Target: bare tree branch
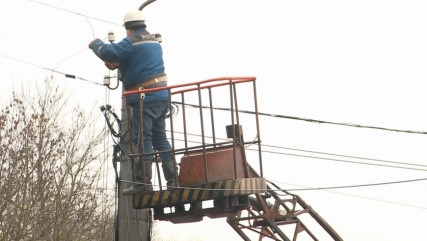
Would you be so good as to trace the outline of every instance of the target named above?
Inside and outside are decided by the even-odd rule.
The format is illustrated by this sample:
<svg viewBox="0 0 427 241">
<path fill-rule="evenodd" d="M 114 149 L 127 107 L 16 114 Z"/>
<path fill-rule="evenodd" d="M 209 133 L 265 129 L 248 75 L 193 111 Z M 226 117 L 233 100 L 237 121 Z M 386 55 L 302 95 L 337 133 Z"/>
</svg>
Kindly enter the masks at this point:
<svg viewBox="0 0 427 241">
<path fill-rule="evenodd" d="M 0 110 L 0 241 L 13 240 L 113 240 L 114 206 L 114 200 L 106 195 L 98 196 L 99 191 L 105 187 L 100 186 L 100 180 L 104 177 L 99 167 L 102 160 L 102 142 L 105 137 L 105 131 L 95 126 L 94 116 L 85 114 L 80 108 L 75 107 L 72 112 L 66 113 L 67 101 L 62 90 L 55 86 L 51 80 L 46 79 L 44 86 L 31 89 L 25 89 L 15 94 L 8 104 Z"/>
</svg>

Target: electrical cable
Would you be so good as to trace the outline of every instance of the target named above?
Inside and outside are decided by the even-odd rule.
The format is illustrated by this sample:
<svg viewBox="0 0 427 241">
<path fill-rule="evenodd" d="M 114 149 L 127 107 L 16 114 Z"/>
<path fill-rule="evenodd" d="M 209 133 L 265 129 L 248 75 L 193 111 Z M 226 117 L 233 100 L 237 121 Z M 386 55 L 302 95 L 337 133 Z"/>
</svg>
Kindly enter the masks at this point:
<svg viewBox="0 0 427 241">
<path fill-rule="evenodd" d="M 341 195 L 355 197 L 363 199 L 371 200 L 381 202 L 397 205 L 415 208 L 422 209 L 427 209 L 427 207 L 418 206 L 402 203 L 396 202 L 380 199 L 373 198 L 364 196 L 351 194 L 347 193 L 338 192 L 336 191 L 326 190 L 322 189 L 324 190 L 318 190 L 324 192 L 328 192 Z M 276 183 L 280 183 L 295 186 L 301 187 L 307 189 L 311 188 L 313 187 L 309 187 L 295 184 L 282 182 L 280 181 L 273 181 Z"/>
<path fill-rule="evenodd" d="M 85 18 L 86 20 L 89 24 L 91 28 L 93 40 L 94 39 L 96 38 L 95 35 L 94 29 L 92 24 L 89 20 L 87 16 Z"/>
<path fill-rule="evenodd" d="M 5 55 L 0 53 L 0 56 L 6 58 L 29 65 L 39 68 L 40 68 L 56 73 L 61 74 L 68 78 L 77 79 L 84 81 L 101 86 L 105 86 L 104 85 L 78 76 L 70 74 L 67 74 L 63 72 L 58 71 L 54 69 L 49 68 L 39 65 L 32 63 L 19 59 L 8 56 Z"/>
<path fill-rule="evenodd" d="M 369 165 L 374 166 L 385 167 L 394 168 L 411 170 L 422 171 L 427 171 L 427 169 L 413 168 L 409 167 L 397 166 L 381 164 L 370 163 L 354 161 L 337 159 L 331 158 L 319 157 L 304 155 L 295 154 L 287 153 L 280 152 L 268 151 L 263 150 L 262 152 L 268 153 L 285 155 L 290 156 L 301 157 L 315 159 L 327 160 L 331 161 L 348 163 L 357 164 Z M 246 150 L 256 151 L 258 151 L 254 149 L 248 149 Z"/>
<path fill-rule="evenodd" d="M 69 59 L 74 56 L 77 55 L 86 50 L 88 50 L 88 48 L 86 45 L 84 48 L 80 50 L 75 53 L 72 54 L 65 58 L 60 60 L 60 62 L 59 60 L 54 68 L 53 68 L 54 70 L 57 69 L 60 64 L 60 63 L 64 62 L 64 61 Z"/>
<path fill-rule="evenodd" d="M 57 69 L 60 64 L 60 63 L 64 62 L 64 61 L 69 59 L 74 56 L 79 54 L 84 51 L 88 50 L 88 47 L 86 46 L 84 47 L 80 50 L 57 62 L 56 66 L 52 69 Z M 86 20 L 89 24 L 91 28 L 92 34 L 93 39 L 97 38 L 95 36 L 94 29 L 92 24 L 86 16 Z"/>
<path fill-rule="evenodd" d="M 120 182 L 127 182 L 129 181 L 120 180 L 120 177 L 117 171 L 117 159 L 120 159 L 120 163 L 124 162 L 118 154 L 119 152 L 123 152 L 129 155 L 129 153 L 125 146 L 115 140 L 115 138 L 119 138 L 123 139 L 127 132 L 122 135 L 120 127 L 121 125 L 121 121 L 117 115 L 111 110 L 111 106 L 107 104 L 106 106 L 101 106 L 101 110 L 104 114 L 106 121 L 108 129 L 109 128 L 113 141 L 115 144 L 113 148 L 113 166 L 115 171 L 116 179 L 116 201 L 117 205 L 116 224 L 115 230 L 117 239 L 119 236 L 119 218 L 118 199 L 120 191 Z M 131 199 L 126 199 L 125 206 L 126 211 L 123 212 L 134 215 L 134 221 L 136 218 L 136 223 L 138 231 L 138 239 L 142 241 L 143 239 L 142 233 L 140 229 L 140 225 L 139 221 L 140 219 L 138 216 L 138 209 L 129 209 L 132 201 Z M 119 127 L 117 131 L 114 130 L 110 121 L 109 122 L 108 114 L 112 114 Z M 131 218 L 130 215 L 126 215 L 127 219 L 126 220 L 128 233 L 127 231 L 127 240 L 129 240 L 129 234 Z M 131 165 L 127 166 L 132 169 Z M 132 172 L 132 170 L 129 171 Z"/>
<path fill-rule="evenodd" d="M 342 189 L 353 188 L 366 187 L 379 186 L 396 184 L 400 184 L 413 182 L 426 181 L 427 179 L 427 178 L 419 178 L 417 179 L 403 180 L 397 181 L 383 182 L 379 183 L 361 184 L 352 185 L 338 186 L 324 187 L 308 188 L 288 189 L 285 190 L 287 191 L 304 191 L 323 190 Z"/>
<path fill-rule="evenodd" d="M 64 11 L 70 13 L 84 17 L 93 19 L 99 21 L 107 23 L 118 26 L 122 27 L 122 25 L 106 20 L 95 17 L 90 16 L 80 13 L 69 10 L 59 7 L 45 3 L 39 1 L 31 0 L 26 0 L 28 1 L 43 5 L 49 7 Z"/>
<path fill-rule="evenodd" d="M 312 153 L 325 155 L 336 156 L 341 157 L 358 159 L 371 161 L 382 162 L 397 164 L 414 166 L 423 167 L 427 167 L 427 165 L 418 164 L 405 162 L 401 162 L 385 160 L 370 158 L 363 157 L 353 156 L 338 154 L 329 153 L 313 151 L 306 150 L 293 148 L 276 146 L 272 145 L 264 144 L 260 144 L 264 147 L 269 147 L 274 148 L 291 150 L 296 151 Z"/>
<path fill-rule="evenodd" d="M 274 191 L 286 191 L 284 192 L 293 191 L 317 191 L 315 190 L 325 191 L 335 189 L 353 188 L 364 187 L 379 186 L 395 184 L 401 184 L 405 183 L 423 181 L 427 180 L 427 178 L 420 178 L 418 179 L 404 180 L 388 182 L 375 183 L 367 184 L 361 184 L 351 185 L 341 186 L 325 187 L 311 188 L 313 187 L 308 188 L 290 189 L 281 189 L 271 190 Z M 400 203 L 384 200 L 369 198 L 360 196 L 352 195 L 351 196 L 368 199 L 390 203 L 392 204 L 405 206 L 422 209 L 427 209 L 427 208 L 418 206 L 411 205 Z M 208 189 L 200 188 L 200 190 L 223 190 L 228 191 L 225 189 Z M 404 163 L 398 162 L 401 164 L 407 164 L 409 163 Z M 362 159 L 368 159 L 370 158 L 360 158 Z M 321 153 L 324 154 L 331 154 L 329 153 Z M 360 157 L 352 157 L 354 158 L 358 158 Z M 377 159 L 369 159 L 371 160 L 375 160 Z M 338 155 L 341 156 L 345 156 L 343 155 Z M 379 160 L 382 161 L 386 161 L 384 160 Z M 196 142 L 194 143 L 198 143 L 200 142 Z M 333 154 L 331 155 L 335 155 L 337 154 Z M 341 194 L 343 193 L 339 193 L 337 194 Z M 191 142 L 193 141 L 188 141 Z M 299 150 L 301 149 L 296 149 Z M 351 156 L 346 156 L 349 157 Z M 413 164 L 416 165 L 418 164 Z M 295 184 L 290 184 L 293 185 Z"/>
<path fill-rule="evenodd" d="M 266 144 L 261 143 L 262 148 L 263 147 L 267 147 L 281 149 L 296 151 L 303 152 L 318 154 L 325 155 L 342 157 L 349 158 L 364 160 L 372 161 L 389 163 L 396 164 L 412 166 L 421 167 L 427 167 L 427 165 L 405 162 L 401 162 L 385 160 L 372 158 L 363 157 L 346 155 L 330 153 L 314 151 L 307 150 L 294 148 L 278 146 Z M 189 133 L 186 134 L 189 136 L 194 136 L 201 137 L 201 135 Z M 217 138 L 216 139 L 225 141 L 229 139 L 215 137 Z M 184 134 L 183 132 L 175 131 L 175 133 Z M 205 137 L 209 138 L 213 138 L 210 136 L 205 136 Z M 246 148 L 249 150 L 254 150 L 252 149 Z M 280 154 L 282 153 L 277 153 Z"/>
<path fill-rule="evenodd" d="M 427 171 L 427 169 L 423 169 L 414 167 L 409 167 L 379 164 L 362 162 L 346 160 L 331 158 L 311 156 L 298 154 L 286 153 L 282 152 L 270 151 L 263 149 L 262 152 L 267 153 L 286 155 L 291 156 L 309 158 L 314 159 L 327 160 L 331 161 L 349 163 L 354 164 L 369 165 L 383 167 L 395 168 L 411 170 L 420 171 Z M 338 156 L 357 159 L 375 161 L 396 164 L 411 166 L 426 167 L 425 165 L 413 164 L 414 163 L 399 162 L 382 160 L 369 158 L 364 158 L 352 156 L 333 154 L 321 152 L 307 151 L 304 152 L 308 152 L 327 155 Z M 201 144 L 201 142 L 195 141 L 187 140 L 187 142 Z M 253 151 L 258 151 L 258 149 L 245 148 L 246 150 Z M 283 147 L 283 149 L 299 150 L 300 149 L 286 148 Z M 175 140 L 179 141 L 183 141 L 185 140 L 175 138 Z M 194 134 L 188 134 L 186 135 L 201 136 Z M 181 132 L 175 132 L 178 133 L 183 133 Z M 220 137 L 216 139 L 221 139 Z M 265 144 L 260 144 L 263 146 Z"/>
<path fill-rule="evenodd" d="M 288 189 L 268 189 L 271 191 L 309 191 L 326 190 L 341 189 L 354 188 L 365 187 L 380 186 L 398 184 L 409 183 L 414 182 L 427 181 L 427 176 L 426 178 L 422 178 L 406 180 L 395 181 L 387 182 L 376 183 L 364 184 L 360 184 L 341 186 L 322 187 L 310 188 Z M 190 187 L 172 187 L 175 189 L 191 190 L 212 191 L 231 191 L 235 189 L 229 188 L 212 188 Z M 147 184 L 140 182 L 121 180 L 121 182 L 134 184 L 147 185 L 154 185 L 152 184 Z M 258 191 L 262 191 L 264 190 L 250 189 L 241 189 L 247 191 L 251 190 Z"/>
<path fill-rule="evenodd" d="M 427 133 L 426 131 L 404 130 L 381 127 L 362 125 L 358 124 L 346 123 L 335 122 L 327 121 L 312 119 L 298 117 L 283 115 L 275 114 L 271 114 L 258 112 L 258 115 L 279 118 L 296 120 L 303 121 L 311 122 L 315 123 L 324 124 L 339 125 L 343 126 L 361 128 L 374 129 L 386 131 L 390 131 L 403 133 L 416 134 L 421 134 L 426 135 Z M 248 114 L 256 114 L 256 113 L 252 111 L 240 110 L 237 112 Z M 214 110 L 230 111 L 230 109 L 228 108 L 215 107 Z M 199 105 L 191 104 L 183 104 L 194 108 L 200 108 L 200 106 Z M 208 109 L 212 108 L 208 106 L 203 106 L 201 108 Z M 182 105 L 182 102 L 178 102 L 174 101 L 173 103 Z"/>
<path fill-rule="evenodd" d="M 101 113 L 102 111 L 106 121 L 106 123 L 111 133 L 114 137 L 121 137 L 121 132 L 120 128 L 121 124 L 121 121 L 116 113 L 111 110 L 111 105 L 106 104 L 108 105 L 102 106 L 100 107 Z M 109 119 L 108 114 L 109 114 L 113 115 L 114 119 L 116 122 L 118 126 L 118 130 L 116 131 L 111 123 Z"/>
<path fill-rule="evenodd" d="M 119 26 L 121 26 L 120 24 L 114 23 L 110 21 L 90 16 L 76 12 L 72 11 L 62 8 L 45 3 L 39 1 L 31 0 L 26 0 L 32 2 L 56 9 L 74 14 L 84 17 L 90 26 L 92 34 L 93 39 L 95 39 L 95 34 L 94 29 L 92 24 L 89 20 L 89 18 L 103 22 Z M 83 49 L 57 62 L 56 66 L 52 69 L 51 69 L 41 66 L 33 64 L 20 60 L 6 56 L 2 56 L 8 58 L 18 61 L 45 69 L 58 73 L 63 74 L 68 78 L 80 79 L 80 80 L 92 82 L 92 81 L 81 78 L 74 75 L 67 74 L 59 72 L 55 70 L 59 65 L 62 62 L 88 49 L 89 48 L 85 47 Z M 103 86 L 105 86 L 97 83 L 96 84 Z"/>
</svg>

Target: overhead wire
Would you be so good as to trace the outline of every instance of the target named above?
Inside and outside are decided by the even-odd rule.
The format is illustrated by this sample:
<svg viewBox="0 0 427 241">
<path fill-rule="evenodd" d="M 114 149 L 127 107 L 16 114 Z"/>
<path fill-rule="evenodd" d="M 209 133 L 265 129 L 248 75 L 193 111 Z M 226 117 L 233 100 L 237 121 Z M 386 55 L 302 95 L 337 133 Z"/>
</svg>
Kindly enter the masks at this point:
<svg viewBox="0 0 427 241">
<path fill-rule="evenodd" d="M 28 1 L 42 5 L 56 9 L 70 13 L 80 16 L 85 18 L 85 19 L 88 23 L 91 29 L 92 36 L 95 40 L 95 32 L 92 24 L 89 20 L 89 18 L 92 19 L 110 24 L 116 25 L 117 26 L 121 26 L 120 24 L 116 23 L 103 19 L 87 15 L 56 6 L 42 2 L 34 0 L 26 0 Z M 84 48 L 57 62 L 56 66 L 52 69 L 49 69 L 45 67 L 39 66 L 37 66 L 54 72 L 63 74 L 62 73 L 54 70 L 59 66 L 59 64 L 68 59 L 88 49 L 89 48 L 85 47 Z M 73 75 L 64 74 L 69 78 L 75 78 L 80 79 L 86 81 L 93 82 Z M 95 83 L 102 86 L 106 85 Z"/>
<path fill-rule="evenodd" d="M 343 155 L 328 153 L 311 151 L 299 149 L 274 146 L 271 145 L 261 144 L 261 146 L 280 148 L 284 149 L 297 150 L 302 152 L 306 152 L 326 155 L 337 156 L 356 159 L 372 161 L 383 162 L 393 164 L 397 164 L 409 166 L 413 166 L 415 167 L 410 167 L 391 165 L 364 162 L 356 161 L 331 158 L 317 156 L 313 156 L 297 154 L 281 152 L 265 150 L 264 148 L 262 151 L 264 153 L 268 153 L 284 155 L 291 156 L 307 158 L 325 160 L 331 161 L 348 163 L 355 164 L 368 165 L 382 167 L 394 168 L 411 170 L 420 171 L 427 171 L 427 169 L 417 168 L 418 167 L 427 167 L 427 165 L 416 164 L 412 163 L 405 162 L 401 162 L 382 160 L 370 158 L 357 157 L 355 156 Z M 187 142 L 200 144 L 202 142 L 187 140 Z M 254 151 L 258 151 L 258 149 L 246 148 L 246 150 Z M 202 136 L 200 135 L 187 133 L 187 135 L 194 136 Z M 179 141 L 185 141 L 180 139 L 175 139 Z M 177 133 L 183 134 L 184 133 L 175 131 Z M 220 140 L 221 138 L 216 137 Z M 210 136 L 206 138 L 211 138 Z"/>
<path fill-rule="evenodd" d="M 84 50 L 85 52 L 88 48 L 86 45 L 85 47 L 78 51 L 64 58 L 57 62 L 57 63 L 53 69 L 56 70 L 61 63 L 71 58 L 72 57 L 77 55 L 83 52 Z"/>
<path fill-rule="evenodd" d="M 409 204 L 391 201 L 369 197 L 358 195 L 357 195 L 346 193 L 341 192 L 333 191 L 330 189 L 320 189 L 322 190 L 317 190 L 319 191 L 332 193 L 341 195 L 355 197 L 363 199 L 371 200 L 381 202 L 397 205 L 409 207 L 414 208 L 427 210 L 427 207 L 418 206 Z M 273 181 L 277 183 L 287 184 L 288 185 L 301 187 L 305 189 L 312 189 L 312 187 L 309 187 L 295 184 L 287 183 L 279 181 Z M 291 189 L 286 189 L 287 191 Z"/>
<path fill-rule="evenodd" d="M 107 20 L 91 16 L 77 12 L 73 11 L 63 8 L 49 4 L 40 1 L 32 0 L 26 0 L 37 4 L 38 4 L 42 5 L 59 10 L 73 14 L 80 16 L 85 18 L 89 25 L 90 26 L 93 39 L 95 39 L 95 32 L 92 24 L 89 20 L 89 18 L 92 19 L 121 27 L 123 25 L 116 23 Z M 54 71 L 59 65 L 59 64 L 68 59 L 88 49 L 89 48 L 85 47 L 84 48 L 75 53 L 74 53 L 67 57 L 57 62 L 56 66 L 53 68 Z M 67 75 L 66 73 L 66 77 L 71 78 L 77 78 L 85 81 L 89 81 L 78 77 L 77 77 L 73 75 Z M 45 67 L 37 66 L 46 69 Z M 104 86 L 106 86 L 102 84 L 98 85 Z M 51 68 L 47 70 L 52 70 Z M 61 72 L 53 71 L 59 73 Z"/>
<path fill-rule="evenodd" d="M 404 206 L 421 209 L 427 209 L 427 207 L 418 206 L 402 203 L 385 200 L 372 198 L 370 197 L 366 197 L 358 195 L 348 194 L 337 192 L 330 191 L 330 190 L 341 189 L 355 188 L 366 187 L 380 186 L 397 184 L 401 184 L 415 182 L 426 181 L 427 178 L 417 178 L 419 179 L 402 180 L 376 183 L 362 184 L 346 185 L 340 186 L 318 187 L 309 187 L 290 189 L 270 189 L 270 191 L 287 191 L 285 192 L 294 191 L 326 191 L 343 195 L 351 196 L 388 203 L 398 205 Z M 178 189 L 190 190 L 209 191 L 229 191 L 233 189 L 210 188 L 188 187 L 172 187 Z M 146 185 L 144 183 L 136 182 L 132 182 L 121 180 L 123 182 Z M 286 184 L 303 187 L 304 186 L 292 184 L 286 183 Z M 279 181 L 273 181 L 279 183 L 284 183 Z M 271 179 L 267 181 L 272 181 Z"/>
<path fill-rule="evenodd" d="M 95 33 L 92 23 L 89 21 L 88 16 L 85 16 L 86 21 L 87 21 L 91 28 L 92 34 L 93 39 L 97 38 L 95 37 Z"/>
<path fill-rule="evenodd" d="M 342 189 L 353 188 L 366 187 L 379 186 L 395 184 L 400 184 L 413 182 L 426 181 L 427 177 L 425 178 L 420 178 L 416 179 L 404 180 L 385 182 L 378 183 L 360 184 L 350 185 L 336 186 L 324 187 L 304 188 L 290 189 L 286 189 L 286 191 L 304 191 L 323 190 Z"/>
<path fill-rule="evenodd" d="M 10 59 L 36 67 L 45 69 L 53 72 L 56 73 L 65 75 L 65 77 L 75 79 L 77 79 L 88 82 L 98 85 L 102 86 L 106 86 L 104 85 L 75 75 L 69 74 L 68 74 L 56 70 L 61 63 L 78 54 L 88 49 L 86 45 L 84 48 L 57 62 L 56 66 L 54 68 L 50 68 L 36 64 L 25 61 L 24 60 L 0 54 L 2 57 Z M 119 26 L 121 26 L 122 25 L 107 20 L 94 17 L 73 11 L 42 2 L 34 0 L 26 0 L 28 1 L 49 7 L 70 13 L 84 17 L 90 26 L 92 33 L 92 37 L 95 38 L 95 36 L 94 29 L 92 24 L 89 20 L 89 18 L 103 22 Z"/>
<path fill-rule="evenodd" d="M 0 56 L 6 58 L 19 62 L 29 65 L 39 68 L 40 68 L 56 73 L 61 74 L 68 78 L 77 79 L 84 81 L 101 86 L 105 86 L 102 84 L 98 83 L 94 81 L 89 80 L 75 75 L 69 74 L 50 68 L 45 67 L 37 64 L 31 63 L 27 61 L 20 59 L 8 56 L 0 53 Z"/>
<path fill-rule="evenodd" d="M 271 191 L 311 191 L 326 190 L 341 189 L 356 188 L 365 187 L 380 186 L 397 184 L 401 184 L 415 182 L 427 181 L 427 177 L 423 178 L 404 180 L 395 181 L 376 183 L 363 184 L 347 185 L 340 186 L 318 187 L 311 187 L 292 189 L 268 189 Z M 165 186 L 169 188 L 186 190 L 190 190 L 213 191 L 230 191 L 235 189 L 229 188 L 214 188 L 192 187 L 185 187 Z M 120 182 L 135 184 L 146 185 L 152 185 L 154 184 L 148 184 L 140 182 L 123 180 L 120 180 Z M 251 189 L 241 189 L 244 190 L 250 190 L 261 191 L 263 190 Z M 159 186 L 161 185 L 153 185 L 155 186 Z M 277 182 L 279 181 L 274 181 Z"/>
<path fill-rule="evenodd" d="M 340 186 L 318 187 L 307 187 L 295 189 L 276 189 L 271 191 L 286 191 L 284 192 L 293 191 L 328 191 L 334 193 L 368 199 L 392 204 L 404 206 L 421 209 L 427 209 L 426 207 L 417 206 L 408 204 L 366 197 L 330 191 L 330 190 L 339 189 L 358 188 L 363 187 L 382 186 L 387 185 L 408 183 L 413 182 L 426 181 L 427 178 L 417 178 L 419 179 L 403 180 L 386 182 L 363 184 L 346 185 Z M 295 151 L 300 151 L 313 153 L 325 155 L 331 155 L 350 158 L 362 159 L 366 160 L 383 162 L 387 162 L 395 164 L 410 165 L 425 167 L 425 165 L 403 162 L 399 162 L 368 158 L 354 156 L 335 154 L 322 152 L 310 151 L 300 149 L 283 147 L 263 144 L 260 145 L 270 147 L 276 148 L 287 149 Z M 386 165 L 380 165 L 383 166 L 408 169 L 409 168 Z M 187 135 L 200 137 L 201 135 L 187 133 Z M 193 143 L 201 143 L 196 141 L 187 140 L 187 142 Z M 427 171 L 424 169 L 414 168 L 409 169 Z M 328 160 L 343 161 L 343 160 L 334 159 L 328 158 Z M 363 164 L 367 163 L 356 162 L 352 162 L 354 163 Z M 306 157 L 301 155 L 292 154 L 292 155 Z M 289 154 L 287 153 L 280 153 L 274 152 L 280 154 Z M 213 138 L 208 136 L 207 136 L 207 138 Z M 218 139 L 223 139 L 221 138 L 215 137 Z M 206 188 L 201 190 L 207 190 Z M 313 158 L 318 158 L 316 157 L 310 157 Z M 324 159 L 323 157 L 319 159 Z"/>
<path fill-rule="evenodd" d="M 262 146 L 267 147 L 282 149 L 304 152 L 319 154 L 324 155 L 336 156 L 341 157 L 358 159 L 372 161 L 390 163 L 397 164 L 414 166 L 423 167 L 427 167 L 427 165 L 418 164 L 414 163 L 405 162 L 401 162 L 386 160 L 371 158 L 355 156 L 346 155 L 330 153 L 314 151 L 307 150 L 294 148 L 284 147 L 271 145 L 265 144 L 261 144 Z"/>
<path fill-rule="evenodd" d="M 327 121 L 299 117 L 277 114 L 273 114 L 258 112 L 259 117 L 260 116 L 265 116 L 279 118 L 296 120 L 316 123 L 323 124 L 327 124 L 345 126 L 350 127 L 363 128 L 381 130 L 386 131 L 390 131 L 404 133 L 415 134 L 419 134 L 426 135 L 427 131 L 405 130 L 388 128 L 375 126 L 371 126 L 358 124 L 347 123 Z M 194 104 L 185 104 L 183 105 L 189 106 L 195 108 L 200 108 L 209 109 L 212 107 L 207 106 L 201 106 Z M 213 107 L 211 108 L 215 110 L 230 111 L 231 109 L 229 108 Z M 255 112 L 251 111 L 244 110 L 240 110 L 237 112 L 248 114 L 256 114 Z M 182 105 L 183 103 L 181 102 L 174 101 L 173 103 Z"/>
<path fill-rule="evenodd" d="M 314 159 L 318 159 L 331 161 L 348 163 L 357 164 L 369 165 L 373 166 L 384 167 L 394 168 L 411 170 L 422 171 L 427 171 L 427 169 L 416 168 L 400 166 L 396 166 L 383 164 L 370 163 L 362 162 L 347 160 L 338 159 L 332 158 L 320 157 L 305 155 L 296 154 L 279 152 L 271 151 L 267 151 L 263 150 L 262 152 L 291 156 L 309 158 Z M 249 150 L 256 151 L 255 149 L 247 149 Z"/>
<path fill-rule="evenodd" d="M 73 11 L 63 8 L 49 4 L 42 2 L 34 0 L 26 0 L 32 2 L 49 7 L 53 8 L 70 13 L 81 16 L 86 18 L 90 18 L 98 21 L 107 23 L 118 26 L 122 26 L 122 25 L 111 21 L 95 17 L 87 15 L 77 12 Z"/>
<path fill-rule="evenodd" d="M 84 46 L 82 49 L 64 58 L 57 62 L 56 66 L 52 69 L 57 69 L 60 64 L 66 60 L 70 59 L 70 58 L 75 56 L 87 50 L 88 50 L 88 46 Z M 87 21 L 91 28 L 92 33 L 92 37 L 93 39 L 97 38 L 95 36 L 94 29 L 92 24 L 89 20 L 88 17 L 85 17 L 86 21 Z"/>
<path fill-rule="evenodd" d="M 356 156 L 347 155 L 331 153 L 315 151 L 306 150 L 302 149 L 287 147 L 280 146 L 261 143 L 262 148 L 263 147 L 267 147 L 281 149 L 296 151 L 303 152 L 318 154 L 325 155 L 342 157 L 356 159 L 372 161 L 389 163 L 396 164 L 412 166 L 423 167 L 427 167 L 427 165 L 412 163 L 406 162 L 402 162 L 386 160 L 381 159 L 371 158 Z M 199 134 L 187 133 L 188 136 L 193 136 L 202 137 Z M 222 138 L 215 137 L 217 138 L 215 139 L 222 140 L 226 140 L 228 139 Z M 183 132 L 175 131 L 175 132 L 180 134 L 184 134 Z M 213 138 L 210 136 L 205 136 L 208 138 Z M 251 150 L 253 149 L 248 149 Z M 282 153 L 277 153 L 280 154 Z"/>
<path fill-rule="evenodd" d="M 70 58 L 75 56 L 83 52 L 84 51 L 88 50 L 88 47 L 86 46 L 84 47 L 80 50 L 64 58 L 57 62 L 56 66 L 52 69 L 56 70 L 60 64 L 66 60 L 70 59 Z M 93 38 L 95 38 L 94 31 L 93 27 L 89 20 L 86 18 L 87 21 L 91 27 L 92 31 Z M 111 71 L 109 69 L 109 76 L 111 75 Z M 107 33 L 106 38 L 108 38 L 108 34 Z M 104 84 L 103 86 L 105 86 Z"/>
</svg>

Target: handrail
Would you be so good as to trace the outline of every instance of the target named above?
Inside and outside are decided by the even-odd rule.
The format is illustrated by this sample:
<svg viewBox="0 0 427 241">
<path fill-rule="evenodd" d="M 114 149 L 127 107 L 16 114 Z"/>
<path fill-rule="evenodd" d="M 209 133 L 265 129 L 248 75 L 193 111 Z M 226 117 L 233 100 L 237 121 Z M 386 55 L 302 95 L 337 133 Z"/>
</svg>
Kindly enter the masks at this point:
<svg viewBox="0 0 427 241">
<path fill-rule="evenodd" d="M 193 85 L 199 86 L 207 83 L 220 81 L 230 81 L 233 83 L 240 83 L 252 81 L 256 80 L 256 77 L 255 77 L 249 76 L 251 77 L 222 77 L 204 80 L 202 81 L 194 82 L 183 84 L 174 85 L 161 87 L 146 89 L 137 90 L 129 91 L 125 91 L 122 96 L 128 96 L 132 94 L 138 94 L 143 93 L 164 90 L 169 89 L 181 88 L 189 86 L 195 86 Z M 206 86 L 201 86 L 200 89 L 202 89 L 220 86 L 231 84 L 228 82 L 227 83 L 223 83 Z M 200 88 L 190 88 L 182 90 L 181 90 L 174 92 L 171 93 L 172 95 L 184 92 L 196 90 Z"/>
</svg>

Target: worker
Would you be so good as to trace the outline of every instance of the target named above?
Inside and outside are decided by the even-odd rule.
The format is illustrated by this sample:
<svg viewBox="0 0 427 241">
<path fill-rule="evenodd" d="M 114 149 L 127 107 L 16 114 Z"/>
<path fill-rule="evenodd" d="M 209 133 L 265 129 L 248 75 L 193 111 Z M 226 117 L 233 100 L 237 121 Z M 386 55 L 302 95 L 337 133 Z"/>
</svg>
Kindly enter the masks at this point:
<svg viewBox="0 0 427 241">
<path fill-rule="evenodd" d="M 124 26 L 126 30 L 127 37 L 118 43 L 107 44 L 100 40 L 96 39 L 90 42 L 89 46 L 98 57 L 105 62 L 105 65 L 110 69 L 119 68 L 123 84 L 126 91 L 130 91 L 144 89 L 167 86 L 162 47 L 153 35 L 146 30 L 145 18 L 140 10 L 129 10 L 124 17 Z M 170 145 L 165 132 L 166 115 L 169 109 L 169 90 L 161 90 L 140 94 L 134 94 L 130 96 L 128 102 L 132 109 L 132 128 L 133 140 L 140 149 L 139 136 L 139 110 L 138 98 L 143 98 L 142 113 L 143 135 L 143 149 L 144 153 L 153 153 L 153 149 L 161 152 L 159 155 L 162 162 L 162 169 L 169 188 L 175 186 L 175 167 Z M 151 183 L 153 155 L 144 155 L 146 183 L 143 183 L 142 158 L 136 160 L 134 171 L 135 183 L 130 187 L 122 191 L 122 195 L 129 195 L 153 191 Z"/>
</svg>

